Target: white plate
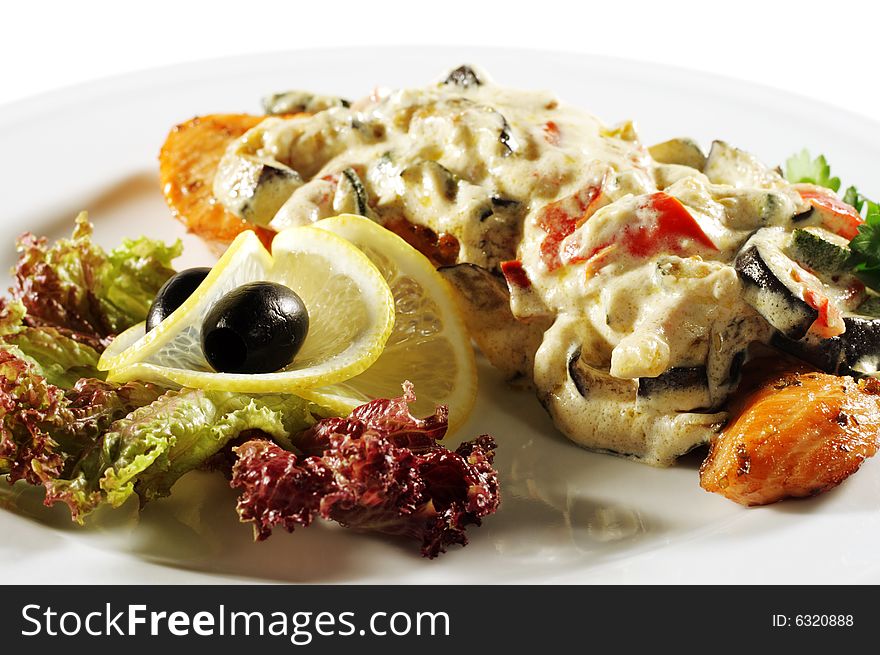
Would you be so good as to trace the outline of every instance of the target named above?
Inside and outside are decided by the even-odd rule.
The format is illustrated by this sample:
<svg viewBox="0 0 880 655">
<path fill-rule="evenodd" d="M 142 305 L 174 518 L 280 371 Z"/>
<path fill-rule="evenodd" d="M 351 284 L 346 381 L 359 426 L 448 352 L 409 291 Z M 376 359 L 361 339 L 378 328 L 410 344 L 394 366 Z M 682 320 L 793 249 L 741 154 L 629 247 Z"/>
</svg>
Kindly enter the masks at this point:
<svg viewBox="0 0 880 655">
<path fill-rule="evenodd" d="M 266 543 L 252 543 L 250 526 L 237 523 L 233 493 L 219 476 L 191 473 L 176 486 L 172 498 L 150 505 L 138 519 L 135 503 L 101 514 L 84 529 L 71 525 L 64 507 L 42 508 L 39 494 L 21 484 L 0 491 L 0 578 L 6 583 L 285 581 L 426 583 L 433 582 L 829 582 L 880 581 L 876 550 L 880 535 L 880 462 L 870 461 L 845 485 L 819 498 L 748 510 L 699 489 L 695 461 L 662 471 L 579 449 L 557 434 L 533 396 L 506 388 L 492 369 L 482 366 L 478 410 L 456 439 L 491 431 L 500 443 L 497 462 L 503 481 L 503 507 L 480 528 L 470 530 L 471 544 L 432 561 L 422 560 L 413 544 L 357 534 L 320 524 L 291 535 L 278 530 Z M 424 85 L 449 67 L 468 61 L 484 67 L 503 85 L 548 88 L 610 122 L 636 117 L 646 143 L 687 134 L 705 143 L 722 137 L 774 163 L 804 146 L 827 154 L 837 175 L 876 196 L 880 169 L 880 127 L 866 119 L 770 89 L 656 65 L 562 54 L 508 50 L 376 48 L 291 52 L 192 64 L 138 74 L 56 92 L 0 109 L 0 189 L 4 198 L 0 232 L 3 266 L 12 265 L 14 236 L 26 229 L 56 237 L 67 233 L 77 210 L 89 208 L 104 246 L 141 233 L 170 239 L 184 234 L 165 208 L 158 189 L 156 155 L 169 127 L 199 113 L 258 110 L 261 95 L 293 87 L 359 98 L 375 86 Z M 184 236 L 187 251 L 182 266 L 207 260 L 207 251 L 196 238 Z"/>
</svg>

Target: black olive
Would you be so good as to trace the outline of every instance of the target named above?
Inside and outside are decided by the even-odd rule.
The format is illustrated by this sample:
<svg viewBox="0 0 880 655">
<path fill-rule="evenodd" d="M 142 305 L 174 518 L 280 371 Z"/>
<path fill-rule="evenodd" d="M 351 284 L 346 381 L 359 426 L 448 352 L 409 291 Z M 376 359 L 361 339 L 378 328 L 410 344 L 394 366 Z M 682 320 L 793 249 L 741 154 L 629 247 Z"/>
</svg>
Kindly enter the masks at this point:
<svg viewBox="0 0 880 655">
<path fill-rule="evenodd" d="M 182 271 L 171 277 L 159 290 L 149 310 L 146 320 L 146 332 L 150 331 L 188 299 L 210 272 L 212 268 L 206 267 L 199 267 Z"/>
<path fill-rule="evenodd" d="M 202 328 L 202 348 L 208 362 L 217 372 L 238 373 L 267 373 L 277 371 L 291 363 L 305 340 L 309 326 L 308 312 L 301 298 L 287 286 L 271 282 L 253 282 L 237 288 L 222 297 L 206 315 Z"/>
</svg>

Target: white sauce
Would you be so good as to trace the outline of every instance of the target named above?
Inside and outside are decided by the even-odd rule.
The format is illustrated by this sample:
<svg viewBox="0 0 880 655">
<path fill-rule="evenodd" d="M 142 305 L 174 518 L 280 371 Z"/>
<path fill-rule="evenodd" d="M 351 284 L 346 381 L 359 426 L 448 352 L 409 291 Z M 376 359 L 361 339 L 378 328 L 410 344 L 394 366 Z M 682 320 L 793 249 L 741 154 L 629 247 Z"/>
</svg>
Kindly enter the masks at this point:
<svg viewBox="0 0 880 655">
<path fill-rule="evenodd" d="M 303 181 L 275 214 L 247 217 L 277 229 L 304 224 L 344 211 L 359 211 L 383 224 L 402 219 L 458 239 L 458 260 L 494 269 L 504 260 L 519 259 L 530 282 L 528 289 L 512 284 L 511 308 L 517 317 L 548 316 L 555 319 L 536 355 L 534 379 L 540 397 L 566 435 L 588 447 L 622 453 L 652 464 L 668 464 L 678 455 L 707 440 L 725 419 L 719 408 L 732 388 L 734 362 L 751 342 L 769 340 L 770 327 L 742 299 L 742 285 L 731 263 L 741 246 L 759 226 L 792 227 L 791 218 L 807 208 L 795 189 L 748 154 L 718 143 L 703 173 L 687 165 L 655 162 L 629 122 L 611 130 L 590 114 L 559 102 L 551 93 L 508 89 L 490 84 L 462 86 L 441 83 L 420 89 L 405 89 L 366 99 L 350 107 L 332 106 L 309 117 L 268 118 L 230 147 L 215 181 L 215 195 L 230 209 L 241 213 L 236 180 L 256 162 L 294 171 Z M 639 379 L 653 378 L 680 367 L 705 367 L 707 388 L 655 396 L 638 394 Z M 559 234 L 555 249 L 547 243 L 554 206 L 574 222 Z M 571 377 L 569 358 L 580 348 L 579 367 L 591 376 L 582 395 Z"/>
</svg>

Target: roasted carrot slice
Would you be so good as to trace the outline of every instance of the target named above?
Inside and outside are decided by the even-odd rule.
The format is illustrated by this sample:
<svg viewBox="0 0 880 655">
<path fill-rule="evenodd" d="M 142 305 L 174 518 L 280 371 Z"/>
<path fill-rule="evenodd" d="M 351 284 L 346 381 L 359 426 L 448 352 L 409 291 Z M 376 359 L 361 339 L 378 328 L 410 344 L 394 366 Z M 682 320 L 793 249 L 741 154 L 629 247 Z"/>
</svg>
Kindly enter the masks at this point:
<svg viewBox="0 0 880 655">
<path fill-rule="evenodd" d="M 214 198 L 212 188 L 215 171 L 229 144 L 261 121 L 264 117 L 244 114 L 217 114 L 193 118 L 172 128 L 160 152 L 160 179 L 164 196 L 174 215 L 192 232 L 204 239 L 214 250 L 221 252 L 241 231 L 254 229 L 268 247 L 273 231 L 249 223 L 229 212 Z"/>
<path fill-rule="evenodd" d="M 714 442 L 700 470 L 700 483 L 705 490 L 718 493 L 742 505 L 764 505 L 789 497 L 811 496 L 832 489 L 857 470 L 865 459 L 874 455 L 880 443 L 880 381 L 870 378 L 858 382 L 850 378 L 800 370 L 773 373 L 760 384 L 754 385 L 732 404 L 732 420 Z"/>
</svg>

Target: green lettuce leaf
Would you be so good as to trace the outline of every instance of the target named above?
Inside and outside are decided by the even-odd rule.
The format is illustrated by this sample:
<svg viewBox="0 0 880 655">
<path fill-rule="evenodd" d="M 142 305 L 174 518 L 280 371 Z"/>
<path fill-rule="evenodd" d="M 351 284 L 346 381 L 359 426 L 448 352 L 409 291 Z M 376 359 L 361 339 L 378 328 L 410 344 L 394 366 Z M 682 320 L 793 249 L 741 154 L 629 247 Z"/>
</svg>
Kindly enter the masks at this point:
<svg viewBox="0 0 880 655">
<path fill-rule="evenodd" d="M 80 378 L 103 378 L 105 374 L 97 370 L 97 363 L 100 355 L 94 348 L 71 338 L 58 329 L 49 327 L 30 327 L 25 325 L 26 309 L 22 301 L 10 301 L 0 297 L 0 349 L 7 351 L 31 365 L 36 374 L 46 379 L 49 384 L 65 388 L 72 388 Z"/>
<path fill-rule="evenodd" d="M 94 348 L 76 341 L 53 328 L 36 328 L 24 327 L 17 332 L 3 336 L 1 348 L 10 350 L 35 366 L 35 371 L 53 385 L 65 388 L 71 388 L 82 378 L 104 378 L 104 373 L 97 371 L 97 365 L 100 355 Z"/>
<path fill-rule="evenodd" d="M 24 320 L 26 313 L 26 309 L 23 303 L 19 301 L 11 301 L 5 298 L 0 298 L 0 337 L 4 337 L 18 332 L 22 329 Z"/>
<path fill-rule="evenodd" d="M 259 436 L 292 448 L 289 436 L 310 426 L 326 415 L 308 401 L 292 396 L 242 394 L 184 389 L 177 392 L 141 381 L 120 385 L 106 382 L 95 368 L 101 352 L 117 333 L 144 319 L 158 290 L 174 272 L 170 261 L 181 253 L 180 243 L 169 246 L 146 238 L 127 241 L 108 253 L 92 241 L 92 227 L 85 214 L 78 216 L 72 237 L 53 243 L 26 233 L 18 242 L 19 256 L 9 300 L 0 298 L 0 474 L 46 487 L 46 503 L 65 502 L 78 523 L 100 504 L 118 506 L 136 492 L 143 503 L 167 495 L 176 480 L 190 470 L 205 466 L 235 439 Z"/>
<path fill-rule="evenodd" d="M 152 384 L 134 382 L 119 386 L 95 379 L 80 379 L 67 391 L 48 382 L 28 358 L 17 356 L 13 348 L 0 349 L 0 470 L 9 475 L 12 482 L 22 479 L 37 485 L 65 476 L 86 449 L 117 420 L 127 415 L 136 408 L 151 403 L 166 391 Z"/>
<path fill-rule="evenodd" d="M 182 253 L 182 244 L 179 240 L 170 246 L 162 242 L 144 237 L 133 240 L 125 239 L 122 245 L 112 250 L 107 256 L 106 262 L 100 271 L 94 292 L 114 332 L 118 333 L 144 320 L 158 291 L 169 278 L 175 274 L 170 262 Z"/>
<path fill-rule="evenodd" d="M 164 282 L 175 273 L 170 262 L 182 252 L 180 241 L 170 246 L 150 239 L 127 240 L 119 247 L 108 253 L 92 241 L 93 228 L 83 211 L 77 218 L 71 239 L 61 239 L 50 245 L 47 239 L 25 234 L 18 241 L 19 260 L 14 272 L 12 294 L 26 309 L 24 324 L 30 327 L 51 327 L 70 338 L 101 352 L 114 335 L 145 319 L 151 302 Z"/>
<path fill-rule="evenodd" d="M 66 475 L 43 482 L 47 489 L 47 503 L 64 502 L 69 506 L 73 519 L 79 522 L 90 512 L 103 503 L 118 507 L 136 492 L 142 503 L 169 495 L 172 485 L 184 474 L 199 467 L 228 443 L 243 433 L 255 432 L 269 436 L 283 444 L 289 444 L 289 435 L 315 423 L 318 410 L 307 401 L 293 396 L 268 395 L 255 397 L 229 392 L 185 389 L 166 393 L 151 404 L 140 408 L 114 423 L 109 430 L 84 450 Z"/>
</svg>

